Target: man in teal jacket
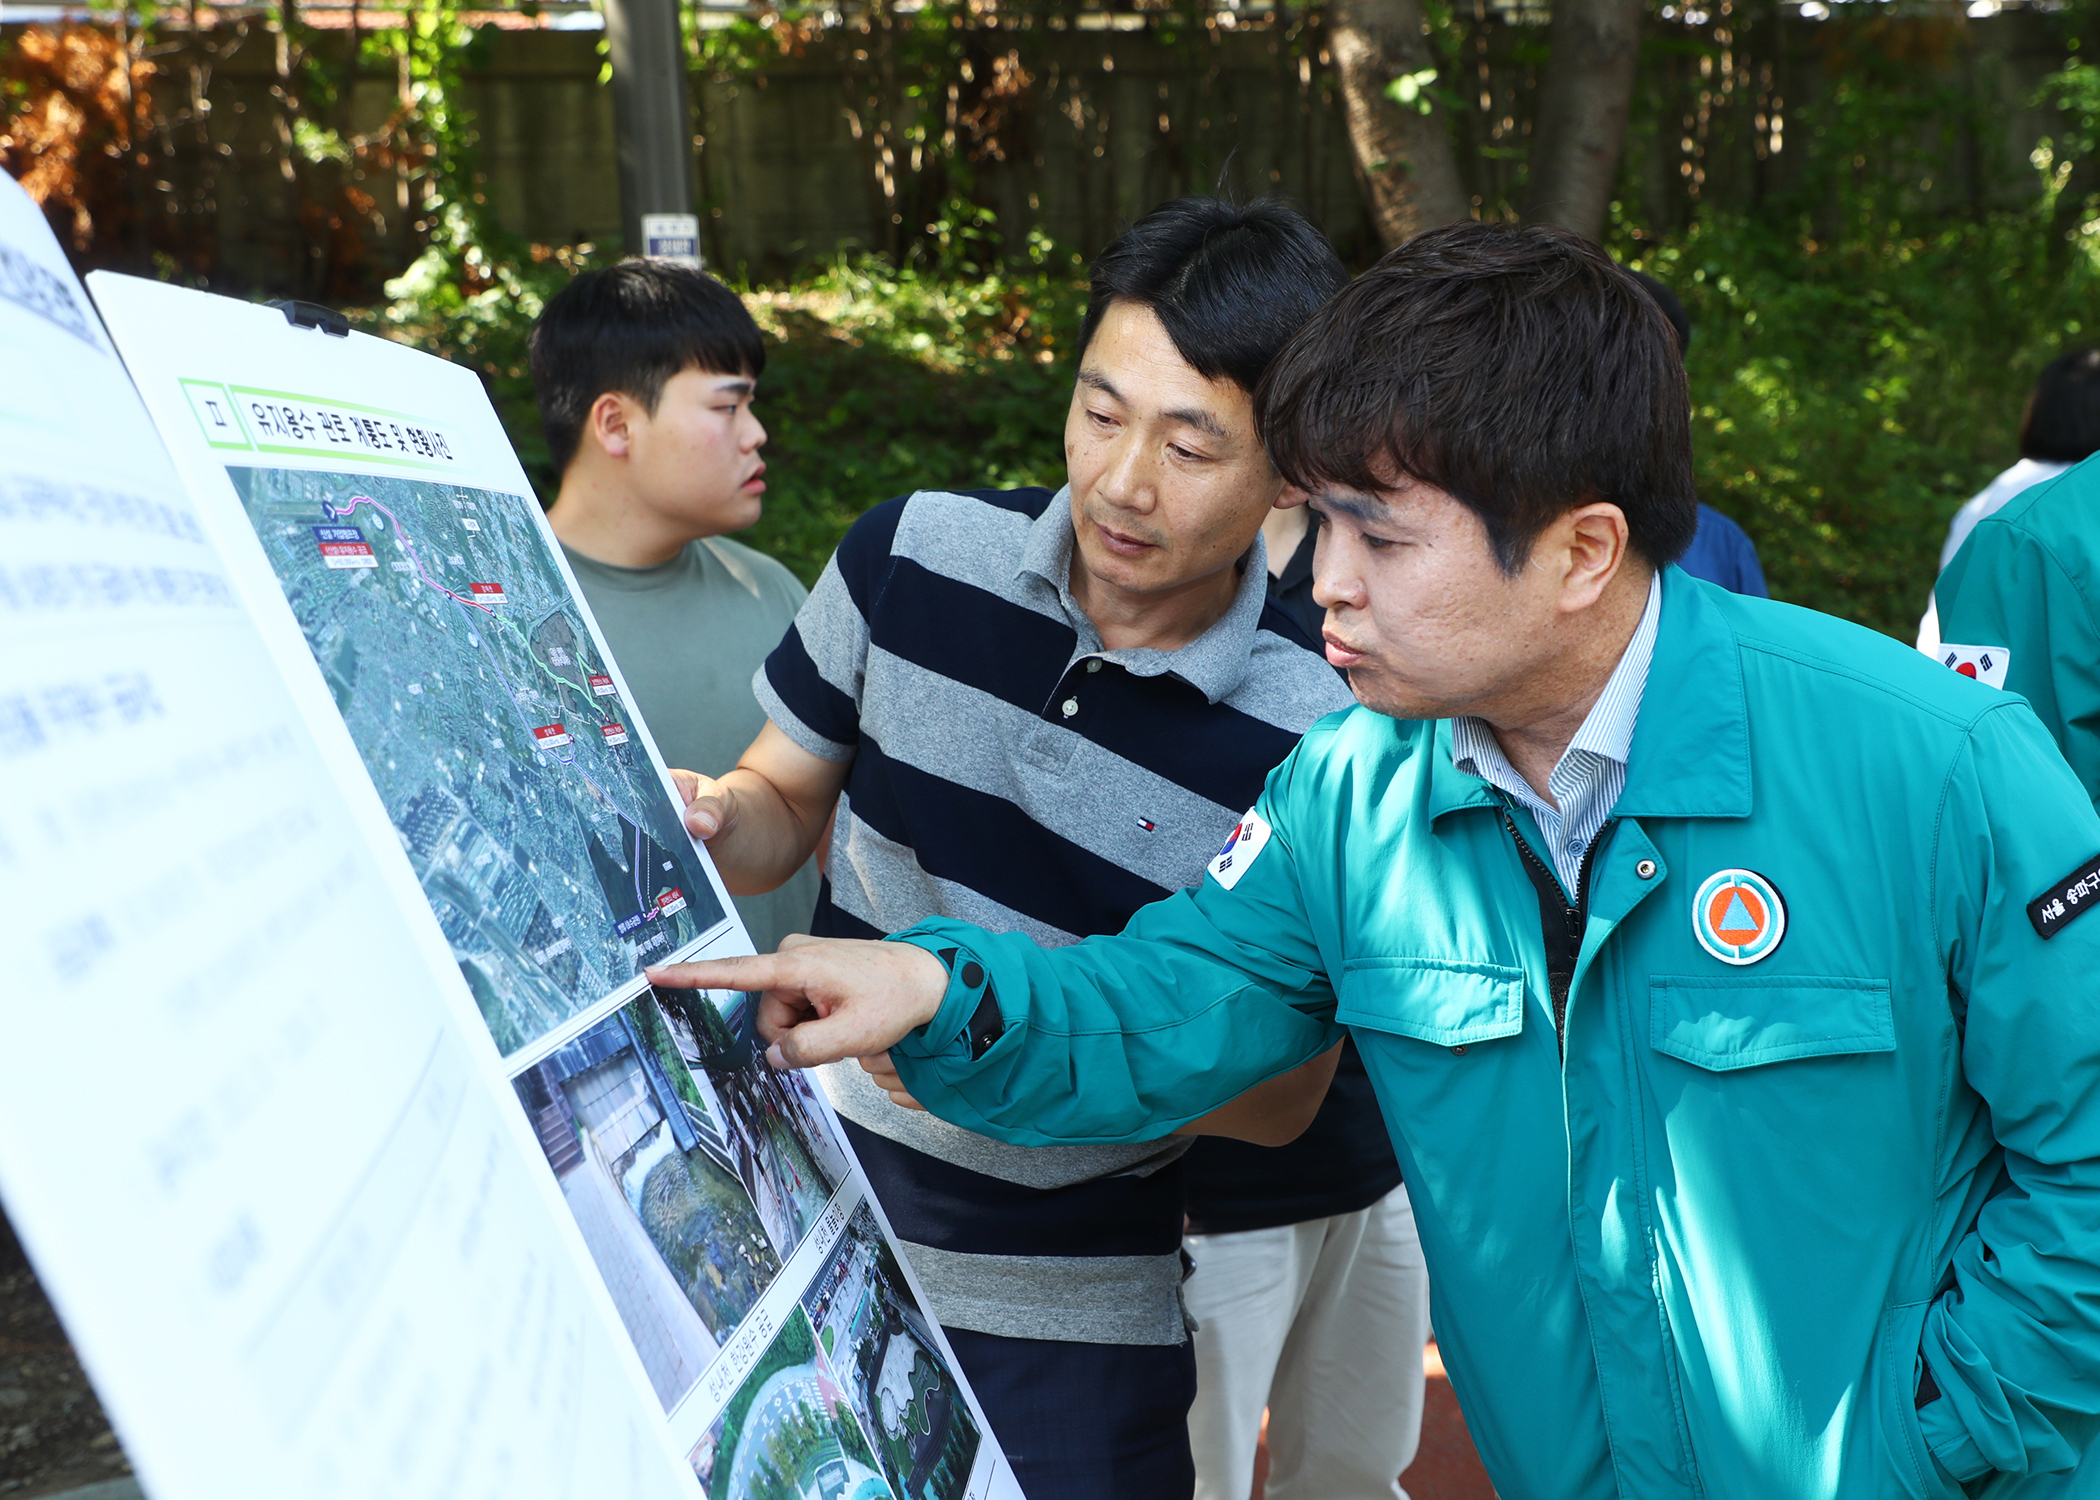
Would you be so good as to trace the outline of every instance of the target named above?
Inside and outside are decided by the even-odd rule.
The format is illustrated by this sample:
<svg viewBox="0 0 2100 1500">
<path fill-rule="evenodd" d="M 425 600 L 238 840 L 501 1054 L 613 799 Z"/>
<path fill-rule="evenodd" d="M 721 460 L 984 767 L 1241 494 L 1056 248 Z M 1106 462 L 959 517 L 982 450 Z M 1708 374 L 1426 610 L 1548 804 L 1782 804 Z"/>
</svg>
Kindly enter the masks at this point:
<svg viewBox="0 0 2100 1500">
<path fill-rule="evenodd" d="M 1316 569 L 1329 649 L 1365 705 L 1321 722 L 1276 774 L 1200 886 L 1141 911 L 1123 934 L 1056 950 L 937 919 L 881 944 L 826 944 L 668 972 L 673 983 L 762 988 L 777 1063 L 860 1055 L 887 1086 L 970 1128 L 1029 1145 L 1154 1138 L 1353 1033 L 1375 1084 L 1416 1204 L 1444 1361 L 1504 1500 L 1836 1500 L 2069 1494 L 2100 1413 L 2100 920 L 2100 821 L 2029 709 L 1862 628 L 1700 584 L 1669 565 L 1693 529 L 1686 389 L 1664 325 L 1626 273 L 1558 231 L 1466 224 L 1417 237 L 1338 297 L 1272 366 L 1259 401 L 1269 451 L 1325 522 Z"/>
<path fill-rule="evenodd" d="M 2024 697 L 2058 744 L 2089 796 L 2100 805 L 2100 460 L 2089 460 L 2052 480 L 2030 488 L 1977 524 L 1934 586 L 1942 643 L 1936 654 L 1945 666 Z"/>
</svg>

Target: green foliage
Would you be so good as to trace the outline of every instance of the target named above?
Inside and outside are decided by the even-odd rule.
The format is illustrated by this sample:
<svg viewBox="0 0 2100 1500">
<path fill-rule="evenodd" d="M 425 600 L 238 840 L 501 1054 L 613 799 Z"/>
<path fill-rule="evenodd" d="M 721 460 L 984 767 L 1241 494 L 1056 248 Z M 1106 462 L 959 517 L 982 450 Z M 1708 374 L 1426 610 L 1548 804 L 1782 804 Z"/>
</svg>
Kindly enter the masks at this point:
<svg viewBox="0 0 2100 1500">
<path fill-rule="evenodd" d="M 2074 60 L 2041 88 L 2064 125 L 2033 148 L 2038 190 L 2024 207 L 1994 206 L 1969 169 L 1976 155 L 2002 149 L 2005 117 L 1990 77 L 1954 64 L 1973 45 L 1959 15 L 1870 6 L 1817 32 L 1822 86 L 1791 108 L 1786 133 L 1789 169 L 1754 213 L 1704 204 L 1682 229 L 1614 227 L 1614 251 L 1669 283 L 1685 301 L 1696 330 L 1688 357 L 1701 498 L 1737 519 L 1755 540 L 1775 595 L 1912 639 L 1953 510 L 2017 456 L 2017 428 L 2032 383 L 2046 361 L 2068 348 L 2100 342 L 2100 211 L 2087 195 L 2100 105 L 2100 71 Z"/>
<path fill-rule="evenodd" d="M 1428 115 L 1436 102 L 1440 102 L 1442 96 L 1431 88 L 1439 76 L 1438 68 L 1431 66 L 1395 78 L 1388 83 L 1384 91 L 1393 101 L 1422 115 Z"/>
<path fill-rule="evenodd" d="M 739 538 L 779 558 L 807 582 L 813 582 L 848 524 L 873 503 L 922 487 L 1002 487 L 1062 484 L 1062 433 L 1071 380 L 1065 354 L 1079 327 L 1086 293 L 1081 266 L 1037 235 L 1020 263 L 998 266 L 984 252 L 988 212 L 972 209 L 936 226 L 940 256 L 923 269 L 897 270 L 877 256 L 844 257 L 779 289 L 743 289 L 770 340 L 758 410 L 769 430 L 767 498 L 762 522 Z M 547 298 L 597 253 L 470 245 L 478 288 L 462 272 L 462 259 L 436 245 L 387 289 L 394 300 L 366 325 L 471 367 L 480 374 L 543 502 L 559 487 L 537 420 L 526 353 L 529 330 Z"/>
<path fill-rule="evenodd" d="M 1619 236 L 1622 257 L 1676 287 L 1695 321 L 1689 365 L 1701 497 L 1741 522 L 1757 543 L 1775 594 L 1907 638 L 1915 630 L 1951 512 L 2016 456 L 2016 431 L 2029 385 L 2048 358 L 2100 335 L 2100 225 L 2065 235 L 2039 210 L 1906 233 L 1895 223 L 1834 245 L 1814 239 L 1808 226 L 1710 213 L 1683 233 L 1658 241 Z M 782 286 L 744 290 L 771 343 L 759 410 L 771 433 L 765 519 L 743 537 L 812 582 L 850 522 L 873 503 L 920 487 L 1060 485 L 1071 351 L 1086 293 L 1078 262 L 1038 242 L 1022 265 L 987 265 L 963 226 L 950 236 L 952 263 L 900 271 L 878 256 L 845 257 Z M 484 253 L 485 285 L 468 293 L 433 254 L 398 282 L 383 327 L 480 370 L 543 498 L 555 490 L 532 402 L 524 339 L 545 297 L 590 256 L 545 253 L 497 262 Z"/>
<path fill-rule="evenodd" d="M 523 245 L 486 231 L 457 243 L 435 243 L 386 288 L 390 301 L 375 312 L 351 312 L 352 319 L 370 331 L 436 352 L 479 373 L 515 448 L 542 500 L 550 503 L 559 484 L 539 425 L 528 363 L 527 339 L 546 300 L 578 270 L 592 263 L 598 254 L 592 245 L 558 249 Z M 455 214 L 464 219 L 464 209 L 455 204 Z"/>
<path fill-rule="evenodd" d="M 2004 140 L 1989 81 L 1953 65 L 1969 45 L 1958 18 L 1876 9 L 1816 33 L 1824 83 L 1787 107 L 1785 176 L 1773 175 L 1761 204 L 1730 209 L 1697 197 L 1697 172 L 1671 170 L 1692 195 L 1659 219 L 1631 162 L 1609 238 L 1620 259 L 1655 273 L 1683 295 L 1696 326 L 1689 361 L 1701 496 L 1742 523 L 1758 544 L 1775 594 L 1907 638 L 1924 603 L 1947 521 L 1959 503 L 2015 458 L 2018 420 L 2035 373 L 2055 354 L 2100 337 L 2100 70 L 2073 55 L 2040 89 L 2059 124 L 2032 148 L 2036 190 L 2025 207 L 1994 206 L 1982 192 L 1950 192 L 1964 158 Z M 915 488 L 1060 483 L 1070 347 L 1084 309 L 1083 267 L 1036 236 L 1012 245 L 958 172 L 890 253 L 849 255 L 779 284 L 744 289 L 773 342 L 760 405 L 772 435 L 766 516 L 746 538 L 812 581 L 847 525 L 872 503 Z M 477 231 L 463 244 L 440 244 L 395 285 L 389 326 L 481 369 L 543 495 L 554 487 L 531 406 L 523 337 L 544 296 L 589 253 L 528 256 Z M 1656 40 L 1646 88 L 1702 87 L 1722 140 L 1723 105 L 1746 118 L 1779 162 L 1778 98 L 1750 71 L 1748 41 L 1716 24 Z M 903 98 L 977 44 L 928 9 L 886 16 L 870 37 Z M 795 22 L 776 15 L 694 37 L 703 65 L 753 76 L 796 44 Z M 916 105 L 867 124 L 901 146 L 934 148 L 934 116 Z M 1441 29 L 1437 68 L 1408 78 L 1416 104 L 1467 72 Z M 1517 130 L 1476 140 L 1477 158 L 1521 169 Z M 1510 77 L 1534 66 L 1538 27 L 1510 28 Z"/>
<path fill-rule="evenodd" d="M 1629 258 L 1679 291 L 1695 324 L 1688 360 L 1701 498 L 1739 521 L 1756 542 L 1775 596 L 1853 619 L 1908 640 L 1916 632 L 1948 522 L 1958 505 L 2017 457 L 2017 431 L 2026 396 L 2042 365 L 2063 349 L 2100 341 L 2100 240 L 2080 230 L 2067 246 L 2041 214 L 2003 214 L 1911 235 L 1888 223 L 1874 236 L 1826 246 L 1810 237 L 1807 228 L 1711 215 L 1683 235 Z"/>
<path fill-rule="evenodd" d="M 873 256 L 841 261 L 785 291 L 752 296 L 753 309 L 773 339 L 758 408 L 771 433 L 766 516 L 743 540 L 781 559 L 803 579 L 812 582 L 848 524 L 873 503 L 923 487 L 1059 486 L 1063 476 L 1062 435 L 1072 373 L 1063 356 L 1076 335 L 1084 305 L 1084 284 L 1070 263 L 1045 254 L 1038 265 L 960 277 L 896 270 Z"/>
</svg>

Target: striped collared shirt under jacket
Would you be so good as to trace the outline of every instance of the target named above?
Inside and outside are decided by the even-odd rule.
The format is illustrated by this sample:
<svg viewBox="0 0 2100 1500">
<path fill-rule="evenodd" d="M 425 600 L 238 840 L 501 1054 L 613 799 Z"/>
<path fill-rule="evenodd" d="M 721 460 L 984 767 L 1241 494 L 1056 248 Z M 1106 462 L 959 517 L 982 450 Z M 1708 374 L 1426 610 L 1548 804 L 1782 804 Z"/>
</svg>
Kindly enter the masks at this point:
<svg viewBox="0 0 2100 1500">
<path fill-rule="evenodd" d="M 1637 628 L 1600 696 L 1550 774 L 1549 783 L 1557 808 L 1540 796 L 1512 766 L 1485 721 L 1465 716 L 1452 721 L 1451 753 L 1457 770 L 1483 778 L 1517 800 L 1533 813 L 1566 893 L 1576 896 L 1583 857 L 1610 814 L 1625 784 L 1628 756 L 1660 620 L 1660 574 L 1652 576 L 1647 602 Z"/>
<path fill-rule="evenodd" d="M 937 913 L 1056 945 L 1119 929 L 1138 908 L 1192 884 L 1308 726 L 1351 701 L 1338 678 L 1294 624 L 1266 601 L 1265 557 L 1257 540 L 1227 614 L 1181 650 L 1108 650 L 1068 589 L 1074 539 L 1067 492 L 923 492 L 876 507 L 854 525 L 754 686 L 773 723 L 811 754 L 851 762 L 813 932 L 858 938 L 887 935 Z M 855 1064 L 824 1069 L 824 1083 L 944 1324 L 1004 1336 L 1106 1343 L 1177 1344 L 1186 1336 L 1179 1302 L 1182 1140 L 1120 1146 L 1027 1148 L 1004 1145 L 892 1104 Z"/>
</svg>

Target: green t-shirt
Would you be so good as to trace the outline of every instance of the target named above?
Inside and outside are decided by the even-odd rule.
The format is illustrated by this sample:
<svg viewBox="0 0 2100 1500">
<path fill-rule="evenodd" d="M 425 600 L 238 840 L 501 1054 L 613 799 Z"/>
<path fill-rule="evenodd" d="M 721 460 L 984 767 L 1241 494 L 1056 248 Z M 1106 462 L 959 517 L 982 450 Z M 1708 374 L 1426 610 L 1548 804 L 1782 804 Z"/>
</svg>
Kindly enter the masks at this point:
<svg viewBox="0 0 2100 1500">
<path fill-rule="evenodd" d="M 731 769 L 767 721 L 752 691 L 752 677 L 789 628 L 807 591 L 782 564 L 750 548 L 721 537 L 693 541 L 672 561 L 646 570 L 612 566 L 563 548 L 639 709 L 669 765 L 717 777 Z M 807 930 L 816 904 L 819 877 L 813 860 L 771 894 L 733 898 L 757 951 L 771 952 L 785 933 Z"/>
</svg>

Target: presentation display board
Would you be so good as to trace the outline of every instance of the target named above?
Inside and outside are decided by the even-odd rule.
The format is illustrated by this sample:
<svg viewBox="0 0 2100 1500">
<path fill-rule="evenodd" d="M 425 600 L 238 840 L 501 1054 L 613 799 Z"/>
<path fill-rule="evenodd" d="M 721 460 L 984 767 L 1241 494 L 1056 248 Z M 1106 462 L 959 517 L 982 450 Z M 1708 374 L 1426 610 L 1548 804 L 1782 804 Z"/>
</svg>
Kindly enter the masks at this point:
<svg viewBox="0 0 2100 1500">
<path fill-rule="evenodd" d="M 0 1194 L 150 1494 L 168 1500 L 369 1500 L 373 1496 L 688 1494 L 609 1304 L 501 1082 L 490 1077 L 464 1025 L 475 1022 L 435 922 L 403 907 L 246 612 L 99 324 L 35 206 L 0 177 L 0 357 L 15 374 L 0 406 L 0 907 L 8 940 L 0 1003 Z"/>
<path fill-rule="evenodd" d="M 706 853 L 685 835 L 668 775 L 475 377 L 391 342 L 294 325 L 280 311 L 102 273 L 89 279 L 108 337 L 26 197 L 0 182 L 0 344 L 13 368 L 52 372 L 0 398 L 0 616 L 10 649 L 0 661 L 0 876 L 18 975 L 0 996 L 0 1191 L 153 1497 L 513 1493 L 959 1500 L 1020 1494 L 820 1092 L 763 1064 L 748 996 L 652 989 L 639 971 L 649 963 L 750 948 Z M 124 1035 L 126 1067 L 88 1065 L 92 1035 Z"/>
</svg>

